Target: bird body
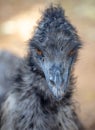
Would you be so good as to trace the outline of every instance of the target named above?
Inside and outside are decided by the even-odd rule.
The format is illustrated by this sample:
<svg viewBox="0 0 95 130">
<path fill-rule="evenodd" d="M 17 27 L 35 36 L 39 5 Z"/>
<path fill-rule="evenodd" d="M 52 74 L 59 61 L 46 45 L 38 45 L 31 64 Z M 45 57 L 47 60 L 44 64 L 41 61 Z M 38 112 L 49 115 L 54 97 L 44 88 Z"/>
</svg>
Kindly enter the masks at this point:
<svg viewBox="0 0 95 130">
<path fill-rule="evenodd" d="M 0 126 L 1 130 L 81 130 L 81 124 L 75 112 L 73 105 L 72 97 L 74 85 L 71 70 L 73 64 L 76 60 L 78 50 L 81 44 L 79 39 L 76 33 L 76 31 L 73 27 L 65 18 L 63 9 L 59 7 L 54 7 L 52 6 L 46 9 L 42 19 L 39 23 L 37 29 L 35 30 L 33 38 L 29 41 L 29 51 L 28 55 L 23 61 L 16 73 L 13 80 L 14 80 L 13 89 L 7 94 L 6 99 L 3 104 L 0 113 L 1 118 L 0 119 Z"/>
<path fill-rule="evenodd" d="M 16 56 L 13 54 L 7 51 L 2 51 L 1 49 L 0 54 L 0 106 L 1 104 L 2 103 L 7 92 L 11 90 L 13 81 L 12 80 L 13 76 L 14 77 L 16 70 L 18 70 L 19 66 L 20 66 L 21 58 L 17 56 Z"/>
<path fill-rule="evenodd" d="M 25 81 L 21 82 L 19 82 L 19 86 L 16 85 L 16 87 L 14 91 L 10 93 L 2 108 L 3 111 L 1 119 L 2 119 L 1 123 L 1 130 L 22 130 L 20 129 L 27 130 L 69 130 L 78 130 L 77 121 L 78 120 L 75 113 L 74 114 L 74 109 L 71 104 L 70 99 L 63 101 L 63 100 L 59 102 L 55 101 L 53 97 L 51 97 L 51 95 L 48 97 L 47 97 L 50 93 L 48 89 L 46 90 L 46 95 L 43 92 L 44 90 L 44 85 L 48 86 L 47 85 L 45 82 L 45 80 L 38 75 L 38 76 L 34 74 L 28 73 L 30 72 L 29 70 L 25 72 L 22 72 L 22 79 Z M 43 90 L 39 91 L 38 89 L 37 91 L 37 87 L 41 87 Z M 20 80 L 21 81 L 21 79 L 17 79 L 15 80 Z M 35 80 L 35 85 L 34 83 Z M 30 81 L 30 85 L 29 83 Z M 25 84 L 26 82 L 26 86 Z M 15 90 L 15 94 L 14 92 Z"/>
</svg>

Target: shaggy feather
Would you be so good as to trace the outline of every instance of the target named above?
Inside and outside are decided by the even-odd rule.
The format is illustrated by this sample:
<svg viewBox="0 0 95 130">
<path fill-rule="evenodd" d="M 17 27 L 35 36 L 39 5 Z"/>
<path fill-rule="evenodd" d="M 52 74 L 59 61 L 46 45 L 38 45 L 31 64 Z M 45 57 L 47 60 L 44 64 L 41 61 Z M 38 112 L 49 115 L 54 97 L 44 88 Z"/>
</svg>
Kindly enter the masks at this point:
<svg viewBox="0 0 95 130">
<path fill-rule="evenodd" d="M 7 51 L 0 51 L 0 106 L 3 101 L 7 92 L 11 90 L 10 89 L 12 88 L 12 81 L 13 83 L 12 79 L 14 76 L 17 69 L 19 68 L 20 64 L 21 58 L 18 57 L 11 53 Z"/>
</svg>

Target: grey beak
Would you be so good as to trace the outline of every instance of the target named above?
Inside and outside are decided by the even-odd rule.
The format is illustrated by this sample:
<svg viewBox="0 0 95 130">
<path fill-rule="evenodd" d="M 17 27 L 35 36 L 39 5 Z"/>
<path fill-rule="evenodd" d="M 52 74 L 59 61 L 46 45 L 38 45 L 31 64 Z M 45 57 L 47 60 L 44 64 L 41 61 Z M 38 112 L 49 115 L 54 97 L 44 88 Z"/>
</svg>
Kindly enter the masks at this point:
<svg viewBox="0 0 95 130">
<path fill-rule="evenodd" d="M 51 70 L 50 68 L 49 79 L 49 86 L 54 96 L 59 99 L 60 98 L 61 98 L 64 92 L 63 91 L 64 86 L 63 88 L 64 84 L 64 82 L 62 76 L 60 68 L 56 66 L 52 66 Z"/>
<path fill-rule="evenodd" d="M 52 87 L 56 87 L 58 90 L 60 86 L 61 88 L 62 82 L 62 78 L 59 70 L 56 70 L 51 76 L 50 74 L 49 81 Z"/>
</svg>

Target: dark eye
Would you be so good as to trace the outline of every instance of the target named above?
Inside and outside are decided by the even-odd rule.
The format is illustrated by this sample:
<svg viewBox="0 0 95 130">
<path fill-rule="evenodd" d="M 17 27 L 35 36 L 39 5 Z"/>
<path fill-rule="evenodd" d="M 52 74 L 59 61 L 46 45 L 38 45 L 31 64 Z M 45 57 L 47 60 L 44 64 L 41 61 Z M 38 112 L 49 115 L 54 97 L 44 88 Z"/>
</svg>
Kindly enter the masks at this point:
<svg viewBox="0 0 95 130">
<path fill-rule="evenodd" d="M 68 54 L 69 58 L 70 57 L 75 54 L 75 50 L 71 50 Z"/>
<path fill-rule="evenodd" d="M 42 56 L 43 54 L 41 50 L 37 49 L 36 50 L 37 55 Z"/>
<path fill-rule="evenodd" d="M 36 49 L 37 57 L 43 61 L 44 61 L 44 57 L 43 53 L 40 49 Z"/>
</svg>

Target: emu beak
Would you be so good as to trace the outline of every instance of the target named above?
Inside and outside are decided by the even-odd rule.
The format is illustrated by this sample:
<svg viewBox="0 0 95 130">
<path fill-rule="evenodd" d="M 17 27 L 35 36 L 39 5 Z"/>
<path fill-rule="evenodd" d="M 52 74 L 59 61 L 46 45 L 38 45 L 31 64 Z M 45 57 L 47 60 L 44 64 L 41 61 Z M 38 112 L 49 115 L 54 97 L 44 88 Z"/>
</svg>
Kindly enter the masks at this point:
<svg viewBox="0 0 95 130">
<path fill-rule="evenodd" d="M 52 67 L 49 72 L 49 78 L 48 79 L 49 83 L 48 81 L 49 87 L 50 89 L 53 94 L 58 100 L 62 99 L 65 93 L 65 87 L 66 89 L 64 82 L 63 76 L 61 71 L 59 67 L 55 66 L 52 66 Z"/>
</svg>

